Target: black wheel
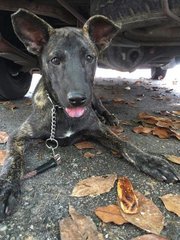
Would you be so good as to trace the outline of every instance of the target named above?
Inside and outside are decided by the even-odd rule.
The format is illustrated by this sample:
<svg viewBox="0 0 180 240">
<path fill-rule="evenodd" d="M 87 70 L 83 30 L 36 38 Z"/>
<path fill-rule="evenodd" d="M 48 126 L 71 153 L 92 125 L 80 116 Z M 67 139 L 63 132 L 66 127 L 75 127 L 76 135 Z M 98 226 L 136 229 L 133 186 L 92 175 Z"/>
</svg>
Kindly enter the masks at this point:
<svg viewBox="0 0 180 240">
<path fill-rule="evenodd" d="M 152 67 L 151 70 L 151 79 L 154 80 L 160 80 L 164 79 L 164 78 L 166 75 L 167 70 L 165 70 L 160 67 Z"/>
<path fill-rule="evenodd" d="M 32 78 L 32 76 L 30 73 L 26 72 L 22 72 L 20 71 L 21 67 L 13 62 L 3 58 L 0 58 L 0 100 L 8 100 L 19 99 L 23 97 L 27 92 L 29 90 Z"/>
</svg>

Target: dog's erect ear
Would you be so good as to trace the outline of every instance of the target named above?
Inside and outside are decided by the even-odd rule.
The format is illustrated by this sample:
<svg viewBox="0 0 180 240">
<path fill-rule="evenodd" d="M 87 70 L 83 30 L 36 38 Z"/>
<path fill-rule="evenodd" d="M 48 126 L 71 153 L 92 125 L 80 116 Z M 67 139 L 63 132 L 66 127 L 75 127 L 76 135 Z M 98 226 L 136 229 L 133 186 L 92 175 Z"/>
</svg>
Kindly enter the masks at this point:
<svg viewBox="0 0 180 240">
<path fill-rule="evenodd" d="M 96 15 L 88 19 L 87 21 L 83 27 L 83 33 L 91 39 L 96 45 L 99 51 L 100 51 L 106 48 L 110 43 L 113 38 L 117 34 L 120 29 L 116 24 L 106 17 L 105 16 L 97 15 Z"/>
<path fill-rule="evenodd" d="M 51 33 L 53 32 L 53 28 L 39 17 L 23 9 L 19 9 L 18 11 L 11 15 L 13 27 L 15 32 L 19 39 L 23 42 L 26 47 L 28 51 L 34 54 L 39 55 L 42 50 L 43 47 L 47 42 Z"/>
</svg>

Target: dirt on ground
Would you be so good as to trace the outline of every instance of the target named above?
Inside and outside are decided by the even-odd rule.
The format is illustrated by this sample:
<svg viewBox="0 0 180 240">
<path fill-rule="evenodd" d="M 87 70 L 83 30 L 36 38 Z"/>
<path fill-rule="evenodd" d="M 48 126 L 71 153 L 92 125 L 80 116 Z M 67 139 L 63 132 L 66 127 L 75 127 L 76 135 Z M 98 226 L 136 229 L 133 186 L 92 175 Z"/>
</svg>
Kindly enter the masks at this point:
<svg viewBox="0 0 180 240">
<path fill-rule="evenodd" d="M 165 225 L 160 235 L 165 237 L 170 240 L 180 240 L 180 220 L 177 215 L 166 210 L 160 198 L 162 196 L 168 194 L 180 194 L 180 184 L 168 184 L 159 182 L 139 171 L 132 166 L 123 159 L 109 152 L 96 143 L 94 149 L 83 150 L 79 150 L 74 146 L 70 146 L 62 148 L 59 147 L 57 151 L 61 156 L 62 161 L 60 165 L 42 174 L 22 182 L 22 192 L 21 201 L 16 211 L 13 215 L 6 218 L 0 225 L 0 239 L 7 240 L 56 240 L 61 239 L 59 225 L 59 221 L 69 216 L 69 205 L 73 206 L 77 211 L 83 215 L 90 216 L 96 224 L 98 231 L 102 233 L 105 239 L 110 240 L 128 240 L 147 233 L 145 231 L 129 223 L 120 226 L 110 223 L 105 224 L 95 215 L 94 210 L 100 206 L 116 203 L 117 199 L 115 186 L 110 192 L 94 197 L 87 196 L 79 198 L 70 196 L 75 185 L 81 180 L 89 177 L 116 173 L 119 176 L 127 176 L 131 181 L 136 189 L 154 202 L 159 207 L 165 218 Z M 167 139 L 160 139 L 158 136 L 137 134 L 133 132 L 133 128 L 141 124 L 138 118 L 139 113 L 144 112 L 158 116 L 163 116 L 171 112 L 180 110 L 180 96 L 177 91 L 178 86 L 174 90 L 166 88 L 163 84 L 163 81 L 154 82 L 147 79 L 140 79 L 132 81 L 129 79 L 107 80 L 100 79 L 96 81 L 95 91 L 102 100 L 105 106 L 121 120 L 121 125 L 124 131 L 123 134 L 127 139 L 143 150 L 154 153 L 157 155 L 171 155 L 180 156 L 180 147 L 179 140 L 175 137 L 171 137 Z M 0 127 L 0 131 L 4 131 L 10 134 L 27 118 L 31 111 L 32 107 L 29 98 L 23 98 L 25 99 L 13 102 L 17 108 L 8 108 L 2 101 L 0 104 L 0 114 L 1 118 Z M 29 142 L 25 152 L 26 172 L 27 172 L 44 163 L 50 158 L 50 152 L 46 147 L 44 141 L 40 140 L 34 140 Z M 174 166 L 176 173 L 180 175 L 180 168 L 178 164 L 170 163 Z M 93 157 L 89 158 L 83 157 L 86 151 L 93 153 Z M 5 149 L 5 144 L 0 144 L 0 149 Z"/>
</svg>

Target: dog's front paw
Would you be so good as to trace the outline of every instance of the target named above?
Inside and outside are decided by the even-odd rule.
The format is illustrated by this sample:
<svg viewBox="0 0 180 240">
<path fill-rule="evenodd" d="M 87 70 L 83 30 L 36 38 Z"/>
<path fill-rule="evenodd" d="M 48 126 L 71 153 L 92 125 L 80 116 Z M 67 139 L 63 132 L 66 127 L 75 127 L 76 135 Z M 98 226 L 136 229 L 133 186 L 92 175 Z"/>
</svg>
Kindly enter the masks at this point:
<svg viewBox="0 0 180 240">
<path fill-rule="evenodd" d="M 137 152 L 130 152 L 129 149 L 124 149 L 123 154 L 123 155 L 126 159 L 132 163 L 139 169 L 145 173 L 156 179 L 160 181 L 163 181 L 168 183 L 172 183 L 179 182 L 180 180 L 180 178 L 176 175 L 175 171 L 171 165 L 166 161 L 162 158 L 157 156 L 148 154 L 141 151 Z"/>
<path fill-rule="evenodd" d="M 17 205 L 20 193 L 20 186 L 19 182 L 15 182 L 9 181 L 5 179 L 1 179 L 0 182 L 0 221 L 1 221 L 7 216 L 13 213 Z"/>
</svg>

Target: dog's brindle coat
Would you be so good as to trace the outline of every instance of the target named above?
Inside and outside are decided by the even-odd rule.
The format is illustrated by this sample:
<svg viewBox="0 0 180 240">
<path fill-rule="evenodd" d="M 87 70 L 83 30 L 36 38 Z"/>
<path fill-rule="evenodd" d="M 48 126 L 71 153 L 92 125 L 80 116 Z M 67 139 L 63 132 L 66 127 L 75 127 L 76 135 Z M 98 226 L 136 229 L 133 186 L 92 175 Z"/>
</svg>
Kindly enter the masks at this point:
<svg viewBox="0 0 180 240">
<path fill-rule="evenodd" d="M 2 219 L 8 214 L 13 211 L 20 193 L 20 180 L 24 172 L 24 167 L 23 154 L 25 141 L 31 138 L 41 138 L 46 139 L 50 137 L 51 115 L 51 111 L 52 105 L 47 96 L 47 92 L 54 103 L 62 108 L 57 108 L 57 119 L 56 138 L 61 146 L 74 143 L 81 138 L 93 137 L 106 147 L 113 150 L 120 151 L 124 158 L 126 159 L 142 171 L 161 181 L 172 182 L 178 181 L 178 178 L 169 164 L 159 157 L 143 152 L 128 142 L 126 142 L 119 138 L 103 123 L 99 120 L 99 116 L 104 118 L 108 124 L 112 124 L 116 123 L 116 119 L 103 107 L 100 101 L 96 99 L 93 93 L 93 82 L 96 66 L 98 53 L 106 47 L 119 30 L 115 24 L 103 16 L 96 16 L 89 19 L 85 24 L 82 30 L 69 27 L 58 29 L 54 29 L 41 19 L 25 10 L 21 9 L 12 15 L 12 22 L 17 35 L 31 53 L 38 55 L 42 72 L 42 78 L 35 91 L 33 98 L 33 111 L 29 118 L 22 124 L 22 126 L 11 135 L 8 142 L 8 152 L 6 160 L 0 176 L 0 218 Z"/>
</svg>

